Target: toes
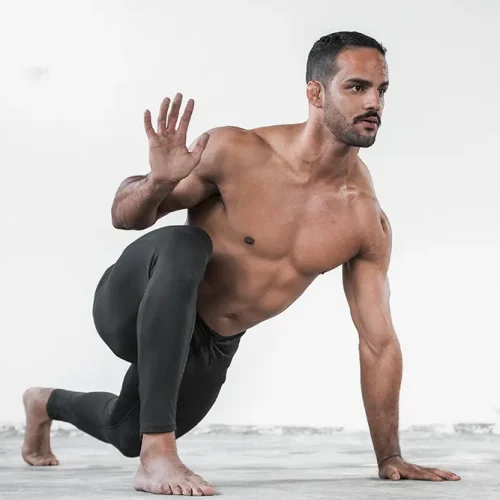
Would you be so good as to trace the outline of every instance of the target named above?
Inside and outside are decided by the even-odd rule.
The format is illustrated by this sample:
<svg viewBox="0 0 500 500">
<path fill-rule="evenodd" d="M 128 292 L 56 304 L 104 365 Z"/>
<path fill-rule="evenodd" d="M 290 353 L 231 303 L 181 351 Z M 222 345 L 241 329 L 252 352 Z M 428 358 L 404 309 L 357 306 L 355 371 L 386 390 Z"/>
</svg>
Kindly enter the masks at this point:
<svg viewBox="0 0 500 500">
<path fill-rule="evenodd" d="M 211 496 L 215 494 L 215 488 L 210 485 L 204 481 L 199 485 L 199 488 L 203 491 L 203 495 Z"/>
<path fill-rule="evenodd" d="M 188 481 L 188 483 L 191 488 L 192 492 L 192 496 L 203 496 L 203 492 L 201 488 L 195 483 L 192 481 Z"/>
<path fill-rule="evenodd" d="M 169 483 L 173 495 L 182 495 L 182 490 L 178 484 L 173 483 Z"/>
<path fill-rule="evenodd" d="M 32 456 L 28 455 L 25 457 L 24 457 L 26 462 L 33 466 L 43 466 L 43 458 L 31 455 Z"/>
<path fill-rule="evenodd" d="M 190 486 L 186 483 L 188 482 L 184 482 L 180 484 L 180 486 L 182 491 L 182 495 L 187 496 L 192 496 L 192 490 Z"/>
<path fill-rule="evenodd" d="M 169 484 L 167 483 L 163 484 L 162 484 L 160 488 L 160 494 L 168 495 L 172 495 L 173 493 Z"/>
<path fill-rule="evenodd" d="M 202 492 L 203 495 L 207 495 L 210 496 L 215 494 L 215 488 L 212 486 L 199 475 L 195 474 L 190 478 L 190 482 L 194 482 L 197 486 Z"/>
<path fill-rule="evenodd" d="M 59 461 L 53 456 L 49 456 L 47 457 L 43 457 L 33 458 L 31 461 L 33 465 L 38 466 L 52 466 L 59 465 Z"/>
</svg>

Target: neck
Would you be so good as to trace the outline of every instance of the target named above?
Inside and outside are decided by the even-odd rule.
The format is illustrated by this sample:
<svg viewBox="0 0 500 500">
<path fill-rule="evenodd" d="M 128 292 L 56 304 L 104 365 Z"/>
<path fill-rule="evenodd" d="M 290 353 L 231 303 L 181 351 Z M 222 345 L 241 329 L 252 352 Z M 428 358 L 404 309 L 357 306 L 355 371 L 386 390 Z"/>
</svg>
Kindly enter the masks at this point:
<svg viewBox="0 0 500 500">
<path fill-rule="evenodd" d="M 357 164 L 359 148 L 346 145 L 338 140 L 326 127 L 323 123 L 309 118 L 307 122 L 300 124 L 295 138 L 293 143 L 292 154 L 295 161 L 295 167 L 298 172 L 306 174 L 308 173 L 316 178 L 345 178 L 352 169 Z"/>
</svg>

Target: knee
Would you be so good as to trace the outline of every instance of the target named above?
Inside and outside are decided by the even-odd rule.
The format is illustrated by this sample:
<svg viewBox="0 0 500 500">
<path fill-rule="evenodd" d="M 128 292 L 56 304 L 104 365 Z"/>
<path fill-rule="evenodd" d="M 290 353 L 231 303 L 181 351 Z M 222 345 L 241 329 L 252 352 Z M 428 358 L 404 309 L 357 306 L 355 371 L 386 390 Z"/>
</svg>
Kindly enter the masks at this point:
<svg viewBox="0 0 500 500">
<path fill-rule="evenodd" d="M 141 439 L 138 433 L 137 435 L 122 435 L 116 436 L 112 443 L 124 456 L 130 458 L 134 458 L 140 456 L 141 446 Z"/>
<path fill-rule="evenodd" d="M 212 255 L 213 249 L 213 244 L 211 239 L 207 232 L 200 227 L 192 226 L 167 226 L 162 234 L 158 234 L 158 239 L 155 249 L 158 256 L 158 263 L 165 264 L 169 269 L 169 274 L 175 273 L 176 268 L 182 276 L 187 279 L 191 278 L 199 282 L 203 277 L 207 265 Z"/>
<path fill-rule="evenodd" d="M 201 255 L 211 255 L 213 251 L 213 243 L 211 238 L 205 230 L 197 226 L 182 225 L 184 226 L 169 226 L 162 228 L 162 231 L 158 233 L 158 239 L 163 243 L 162 247 L 174 245 L 179 248 L 186 249 L 195 250 L 198 252 L 192 252 Z"/>
<path fill-rule="evenodd" d="M 141 446 L 141 442 L 140 438 L 130 437 L 124 440 L 121 444 L 120 450 L 122 454 L 126 457 L 130 458 L 134 458 L 140 456 Z"/>
<path fill-rule="evenodd" d="M 197 239 L 196 246 L 205 252 L 211 255 L 213 251 L 213 242 L 210 236 L 203 228 L 196 226 L 180 226 L 191 236 Z"/>
</svg>

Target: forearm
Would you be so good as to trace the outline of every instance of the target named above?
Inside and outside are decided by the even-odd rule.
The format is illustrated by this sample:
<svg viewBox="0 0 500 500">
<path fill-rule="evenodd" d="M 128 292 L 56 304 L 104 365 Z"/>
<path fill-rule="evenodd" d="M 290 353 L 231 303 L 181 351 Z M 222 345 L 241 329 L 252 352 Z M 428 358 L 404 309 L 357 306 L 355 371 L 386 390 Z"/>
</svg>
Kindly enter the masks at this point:
<svg viewBox="0 0 500 500">
<path fill-rule="evenodd" d="M 396 338 L 378 352 L 375 352 L 361 342 L 360 347 L 361 383 L 364 404 L 373 444 L 378 464 L 383 460 L 394 455 L 401 455 L 399 443 L 399 396 L 402 377 L 402 356 L 399 343 Z"/>
<path fill-rule="evenodd" d="M 115 196 L 111 210 L 113 227 L 120 229 L 133 229 L 138 230 L 147 228 L 153 225 L 157 219 L 157 210 L 160 204 L 178 183 L 154 182 L 149 174 L 145 176 L 136 176 L 125 180 L 120 186 Z"/>
</svg>

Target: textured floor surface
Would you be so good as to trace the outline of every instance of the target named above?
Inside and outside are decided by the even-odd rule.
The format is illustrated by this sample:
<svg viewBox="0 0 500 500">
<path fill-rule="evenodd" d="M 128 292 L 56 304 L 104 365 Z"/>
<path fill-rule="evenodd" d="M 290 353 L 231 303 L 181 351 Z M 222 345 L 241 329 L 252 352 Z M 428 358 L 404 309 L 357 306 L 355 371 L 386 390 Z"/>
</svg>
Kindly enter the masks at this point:
<svg viewBox="0 0 500 500">
<path fill-rule="evenodd" d="M 188 435 L 178 441 L 179 452 L 185 463 L 216 487 L 217 494 L 229 499 L 263 499 L 268 500 L 307 499 L 435 499 L 500 500 L 500 436 L 491 434 L 479 435 L 408 432 L 400 435 L 405 458 L 420 465 L 439 467 L 453 471 L 462 477 L 462 481 L 437 483 L 409 481 L 390 482 L 378 479 L 369 436 L 364 433 L 334 433 L 330 435 L 268 435 L 214 432 L 209 434 Z M 139 459 L 124 458 L 110 446 L 85 436 L 57 435 L 52 438 L 53 450 L 61 462 L 59 467 L 41 468 L 26 466 L 20 456 L 21 436 L 0 435 L 0 499 L 58 500 L 147 498 L 148 494 L 136 492 L 131 485 Z"/>
</svg>

